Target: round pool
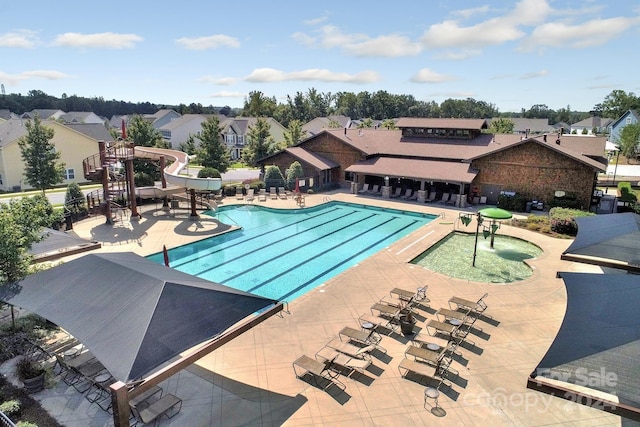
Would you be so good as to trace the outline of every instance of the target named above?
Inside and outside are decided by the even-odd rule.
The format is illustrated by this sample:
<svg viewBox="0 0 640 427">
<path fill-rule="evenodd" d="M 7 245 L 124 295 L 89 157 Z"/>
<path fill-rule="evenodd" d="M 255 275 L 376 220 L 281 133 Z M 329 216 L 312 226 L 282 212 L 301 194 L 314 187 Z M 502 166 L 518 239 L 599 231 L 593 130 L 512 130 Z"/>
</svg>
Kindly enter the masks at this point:
<svg viewBox="0 0 640 427">
<path fill-rule="evenodd" d="M 496 235 L 494 241 L 494 247 L 490 248 L 490 238 L 484 239 L 481 233 L 478 237 L 475 266 L 473 266 L 473 257 L 476 234 L 453 232 L 410 262 L 448 276 L 477 282 L 500 283 L 509 283 L 522 280 L 531 276 L 533 272 L 530 266 L 523 261 L 527 259 L 532 259 L 541 255 L 543 251 L 540 247 L 527 241 L 513 237 L 501 235 Z"/>
</svg>

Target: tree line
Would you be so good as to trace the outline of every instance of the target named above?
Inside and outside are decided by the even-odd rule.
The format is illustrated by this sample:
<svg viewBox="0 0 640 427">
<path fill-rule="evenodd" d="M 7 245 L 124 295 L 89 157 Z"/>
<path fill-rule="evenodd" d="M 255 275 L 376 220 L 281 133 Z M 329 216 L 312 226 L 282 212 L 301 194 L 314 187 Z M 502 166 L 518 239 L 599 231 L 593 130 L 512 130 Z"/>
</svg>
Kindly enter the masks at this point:
<svg viewBox="0 0 640 427">
<path fill-rule="evenodd" d="M 116 115 L 152 114 L 161 109 L 172 109 L 181 114 L 220 114 L 230 117 L 240 116 L 253 117 L 272 117 L 286 127 L 294 120 L 305 123 L 317 117 L 340 115 L 356 119 L 382 120 L 400 117 L 455 118 L 479 118 L 512 117 L 547 119 L 551 125 L 560 122 L 571 124 L 594 115 L 616 119 L 630 109 L 640 109 L 640 98 L 633 93 L 615 89 L 590 111 L 574 111 L 569 106 L 554 110 L 543 104 L 535 104 L 518 112 L 502 112 L 492 103 L 471 98 L 445 100 L 439 104 L 434 101 L 417 100 L 413 95 L 393 94 L 383 90 L 375 92 L 319 92 L 314 88 L 287 96 L 285 102 L 278 102 L 275 96 L 269 96 L 260 91 L 252 91 L 245 97 L 243 108 L 204 106 L 198 103 L 173 105 L 106 100 L 101 97 L 88 98 L 64 94 L 59 99 L 38 90 L 30 90 L 27 95 L 9 94 L 0 96 L 0 108 L 19 114 L 37 109 L 59 109 L 65 111 L 90 111 L 102 117 L 109 118 Z"/>
</svg>

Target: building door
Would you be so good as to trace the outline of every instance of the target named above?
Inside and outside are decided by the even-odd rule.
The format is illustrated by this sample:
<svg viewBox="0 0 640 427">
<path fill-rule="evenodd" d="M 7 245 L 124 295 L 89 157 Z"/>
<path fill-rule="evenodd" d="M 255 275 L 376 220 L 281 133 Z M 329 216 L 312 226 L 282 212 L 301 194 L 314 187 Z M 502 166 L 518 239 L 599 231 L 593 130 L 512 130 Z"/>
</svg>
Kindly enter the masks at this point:
<svg viewBox="0 0 640 427">
<path fill-rule="evenodd" d="M 487 204 L 495 205 L 497 204 L 499 195 L 502 190 L 502 186 L 498 185 L 486 184 L 481 185 L 481 195 L 487 197 Z"/>
</svg>

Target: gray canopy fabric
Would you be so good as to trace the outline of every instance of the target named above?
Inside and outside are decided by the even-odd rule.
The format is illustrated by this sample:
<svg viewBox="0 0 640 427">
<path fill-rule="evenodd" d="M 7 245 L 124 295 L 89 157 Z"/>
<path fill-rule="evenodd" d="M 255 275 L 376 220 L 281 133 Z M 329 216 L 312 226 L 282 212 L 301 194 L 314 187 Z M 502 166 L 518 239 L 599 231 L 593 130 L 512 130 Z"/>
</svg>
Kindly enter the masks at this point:
<svg viewBox="0 0 640 427">
<path fill-rule="evenodd" d="M 609 214 L 575 218 L 578 228 L 578 233 L 574 241 L 563 254 L 561 258 L 606 266 L 615 267 L 615 262 L 620 263 L 619 268 L 636 267 L 640 264 L 640 215 L 633 213 L 622 213 L 618 214 Z M 596 258 L 591 260 L 576 259 L 581 256 Z"/>
<path fill-rule="evenodd" d="M 88 254 L 80 258 L 29 276 L 19 282 L 0 287 L 0 301 L 27 309 L 61 326 L 86 346 L 116 379 L 126 382 L 140 378 L 191 347 L 217 336 L 246 317 L 272 306 L 278 302 L 189 275 L 153 262 L 132 252 L 116 253 Z"/>
<path fill-rule="evenodd" d="M 567 292 L 567 309 L 562 325 L 553 343 L 533 374 L 533 378 L 540 376 L 583 386 L 618 396 L 620 403 L 636 408 L 640 408 L 640 364 L 638 358 L 640 354 L 640 318 L 637 311 L 640 306 L 640 276 L 631 274 L 602 274 L 562 272 L 558 274 L 564 281 Z"/>
</svg>

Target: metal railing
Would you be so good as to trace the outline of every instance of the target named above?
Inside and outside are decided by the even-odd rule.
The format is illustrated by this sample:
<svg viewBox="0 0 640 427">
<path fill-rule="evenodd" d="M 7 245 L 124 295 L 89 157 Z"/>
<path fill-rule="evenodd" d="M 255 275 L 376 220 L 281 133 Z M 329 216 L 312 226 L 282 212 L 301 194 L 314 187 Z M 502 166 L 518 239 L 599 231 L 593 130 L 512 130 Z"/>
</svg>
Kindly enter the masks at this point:
<svg viewBox="0 0 640 427">
<path fill-rule="evenodd" d="M 1 411 L 0 412 L 0 426 L 5 427 L 16 427 L 16 424 L 12 422 L 10 418 L 5 414 Z"/>
</svg>

